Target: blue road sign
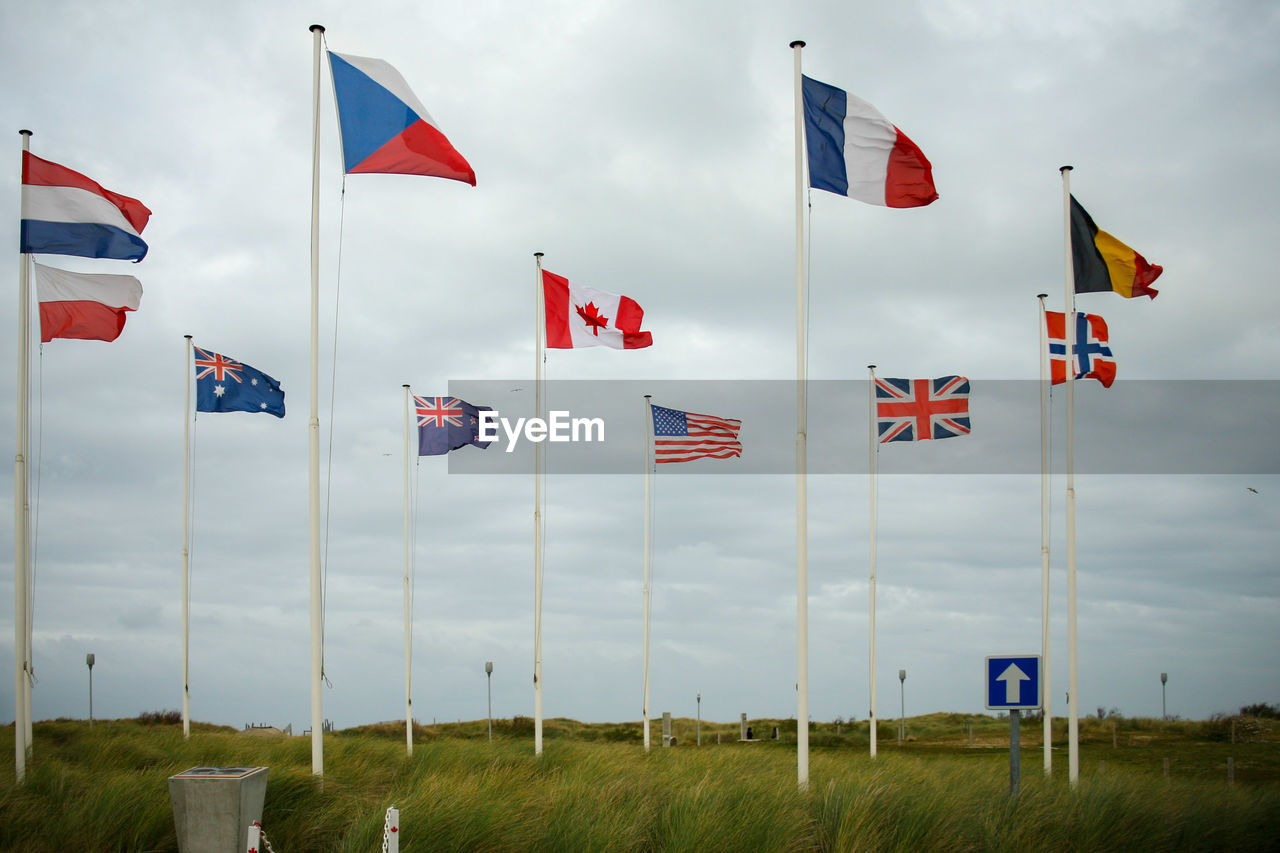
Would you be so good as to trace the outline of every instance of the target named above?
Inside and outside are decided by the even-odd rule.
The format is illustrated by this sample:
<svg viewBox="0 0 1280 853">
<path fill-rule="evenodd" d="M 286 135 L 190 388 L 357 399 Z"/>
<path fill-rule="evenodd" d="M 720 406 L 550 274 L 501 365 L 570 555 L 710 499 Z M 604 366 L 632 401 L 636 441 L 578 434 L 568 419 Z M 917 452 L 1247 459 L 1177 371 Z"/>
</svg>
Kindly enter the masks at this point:
<svg viewBox="0 0 1280 853">
<path fill-rule="evenodd" d="M 986 693 L 986 708 L 991 709 L 1023 710 L 1040 708 L 1042 703 L 1041 657 L 1036 655 L 987 656 L 985 673 Z"/>
</svg>

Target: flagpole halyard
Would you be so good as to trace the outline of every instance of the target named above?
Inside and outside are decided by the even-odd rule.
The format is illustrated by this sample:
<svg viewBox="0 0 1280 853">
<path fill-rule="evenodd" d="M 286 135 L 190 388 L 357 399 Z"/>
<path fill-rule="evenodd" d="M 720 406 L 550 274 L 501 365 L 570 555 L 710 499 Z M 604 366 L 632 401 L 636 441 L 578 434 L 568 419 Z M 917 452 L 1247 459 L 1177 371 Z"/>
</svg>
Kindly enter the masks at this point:
<svg viewBox="0 0 1280 853">
<path fill-rule="evenodd" d="M 1060 168 L 1063 183 L 1065 296 L 1064 301 L 1066 433 L 1066 526 L 1068 653 L 1068 773 L 1070 785 L 1077 786 L 1079 777 L 1079 755 L 1077 621 L 1076 511 L 1074 483 L 1074 393 L 1075 368 L 1073 360 L 1075 352 L 1075 288 L 1070 215 L 1070 174 L 1072 167 L 1068 165 Z"/>
<path fill-rule="evenodd" d="M 310 607 L 310 696 L 313 775 L 323 777 L 323 723 L 322 696 L 323 661 L 323 598 L 320 559 L 319 423 L 318 408 L 319 362 L 319 154 L 320 139 L 319 122 L 321 41 L 325 28 L 317 23 L 309 28 L 313 35 L 313 89 L 311 234 L 310 255 L 311 310 L 310 319 L 310 410 L 308 423 L 309 517 L 310 561 L 309 565 Z"/>
<path fill-rule="evenodd" d="M 797 40 L 790 43 L 794 59 L 794 105 L 796 237 L 796 344 L 797 396 L 796 473 L 797 560 L 797 775 L 799 791 L 807 791 L 809 779 L 808 643 L 807 594 L 808 578 L 807 555 L 807 452 L 805 336 L 806 305 L 804 283 L 803 240 L 804 176 L 803 172 L 804 121 L 802 88 L 801 53 L 806 42 Z"/>
</svg>

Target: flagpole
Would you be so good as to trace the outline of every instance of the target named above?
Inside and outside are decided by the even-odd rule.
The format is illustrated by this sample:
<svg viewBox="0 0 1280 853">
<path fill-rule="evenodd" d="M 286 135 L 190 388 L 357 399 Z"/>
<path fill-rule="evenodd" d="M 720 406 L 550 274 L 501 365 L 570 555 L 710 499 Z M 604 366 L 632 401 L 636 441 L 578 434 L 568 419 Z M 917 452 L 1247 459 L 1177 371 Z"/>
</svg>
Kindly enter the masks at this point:
<svg viewBox="0 0 1280 853">
<path fill-rule="evenodd" d="M 192 335 L 185 335 L 186 347 L 184 413 L 183 500 L 182 579 L 182 707 L 184 740 L 190 736 L 189 650 L 190 629 L 189 615 L 190 603 L 189 584 L 190 502 L 190 471 L 191 465 L 190 430 L 192 418 L 191 399 L 191 383 L 193 368 Z"/>
<path fill-rule="evenodd" d="M 313 35 L 313 141 L 310 263 L 311 284 L 310 349 L 310 411 L 308 425 L 309 480 L 310 596 L 310 645 L 312 768 L 313 775 L 323 777 L 323 709 L 322 690 L 323 668 L 323 593 L 320 557 L 319 425 L 318 407 L 319 367 L 319 158 L 320 136 L 319 124 L 321 44 L 324 27 L 314 23 L 309 28 Z"/>
<path fill-rule="evenodd" d="M 1065 296 L 1064 303 L 1064 320 L 1066 344 L 1065 358 L 1066 440 L 1066 538 L 1068 613 L 1068 746 L 1069 780 L 1073 787 L 1078 784 L 1079 767 L 1077 621 L 1076 510 L 1074 484 L 1074 412 L 1075 294 L 1074 272 L 1071 239 L 1070 204 L 1070 174 L 1072 167 L 1068 165 L 1060 168 L 1063 183 Z"/>
<path fill-rule="evenodd" d="M 877 543 L 876 489 L 877 483 L 875 377 L 874 372 L 876 365 L 868 365 L 869 380 L 869 532 L 870 553 L 869 559 L 869 754 L 873 759 L 877 756 L 876 677 L 876 631 L 875 608 L 876 599 Z"/>
<path fill-rule="evenodd" d="M 29 421 L 30 277 L 30 258 L 27 253 L 21 253 L 18 283 L 18 335 L 16 439 L 14 490 L 14 595 L 15 617 L 14 673 L 15 723 L 14 727 L 15 781 L 20 784 L 24 783 L 26 758 L 30 745 L 28 734 L 29 683 L 27 677 L 29 658 L 29 634 L 27 623 L 29 612 L 29 572 L 28 473 L 27 462 Z M 21 129 L 23 160 L 24 165 L 32 131 Z M 21 195 L 25 199 L 27 185 L 21 181 Z"/>
<path fill-rule="evenodd" d="M 541 756 L 543 748 L 542 681 L 542 593 L 543 586 L 541 493 L 542 479 L 542 442 L 535 442 L 534 447 L 535 470 L 534 485 L 534 672 L 535 734 L 535 756 Z M 543 358 L 544 310 L 541 259 L 544 253 L 535 251 L 536 280 L 535 285 L 535 417 L 541 417 L 542 411 L 543 377 Z"/>
<path fill-rule="evenodd" d="M 411 670 L 412 651 L 411 632 L 410 577 L 410 530 L 411 526 L 410 513 L 410 428 L 411 418 L 410 385 L 404 383 L 404 481 L 403 485 L 404 511 L 404 575 L 403 580 L 405 647 L 406 736 L 407 756 L 412 756 L 413 752 Z"/>
<path fill-rule="evenodd" d="M 1052 695 L 1050 675 L 1050 558 L 1049 535 L 1049 425 L 1048 399 L 1050 380 L 1048 366 L 1047 324 L 1045 310 L 1046 293 L 1037 294 L 1039 306 L 1038 327 L 1040 339 L 1041 452 L 1042 458 L 1041 485 L 1041 527 L 1042 633 L 1042 688 L 1043 756 L 1044 774 L 1049 777 L 1052 773 Z"/>
<path fill-rule="evenodd" d="M 651 395 L 644 395 L 646 415 L 644 463 L 645 467 L 644 505 L 644 546 L 643 557 L 644 569 L 643 592 L 643 741 L 646 753 L 650 748 L 649 701 L 649 653 L 651 561 L 651 519 L 652 515 L 651 492 L 651 482 L 652 468 L 650 453 L 652 445 L 652 414 Z"/>
<path fill-rule="evenodd" d="M 801 55 L 805 42 L 797 39 L 790 44 L 794 56 L 795 138 L 796 264 L 796 314 L 797 424 L 796 447 L 797 577 L 797 773 L 799 791 L 807 791 L 809 779 L 808 643 L 807 594 L 808 580 L 807 553 L 807 421 L 805 342 L 805 317 L 806 311 L 803 269 L 803 226 L 804 192 L 803 154 L 804 138 Z"/>
</svg>

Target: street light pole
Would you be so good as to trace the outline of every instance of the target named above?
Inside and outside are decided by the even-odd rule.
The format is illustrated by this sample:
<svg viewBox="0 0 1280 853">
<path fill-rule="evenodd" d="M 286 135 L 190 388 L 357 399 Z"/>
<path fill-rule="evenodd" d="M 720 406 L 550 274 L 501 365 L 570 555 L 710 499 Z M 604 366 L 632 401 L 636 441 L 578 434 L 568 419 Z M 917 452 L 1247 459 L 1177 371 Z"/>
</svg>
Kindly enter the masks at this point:
<svg viewBox="0 0 1280 853">
<path fill-rule="evenodd" d="M 898 670 L 897 675 L 897 706 L 899 710 L 897 712 L 897 745 L 901 746 L 906 738 L 906 670 Z"/>
<path fill-rule="evenodd" d="M 487 679 L 488 713 L 488 739 L 492 743 L 492 714 L 491 691 L 491 678 L 493 670 L 493 663 L 490 661 L 486 661 L 485 668 Z"/>
<path fill-rule="evenodd" d="M 700 728 L 700 704 L 701 698 L 700 691 L 697 695 L 697 730 L 696 742 L 699 747 L 701 743 Z"/>
<path fill-rule="evenodd" d="M 1162 687 L 1162 719 L 1167 721 L 1166 698 L 1166 694 L 1167 672 L 1162 672 L 1160 676 Z"/>
<path fill-rule="evenodd" d="M 92 680 L 92 670 L 95 663 L 95 656 L 92 652 L 86 655 L 86 662 L 89 672 L 89 726 L 92 730 L 93 722 Z"/>
</svg>

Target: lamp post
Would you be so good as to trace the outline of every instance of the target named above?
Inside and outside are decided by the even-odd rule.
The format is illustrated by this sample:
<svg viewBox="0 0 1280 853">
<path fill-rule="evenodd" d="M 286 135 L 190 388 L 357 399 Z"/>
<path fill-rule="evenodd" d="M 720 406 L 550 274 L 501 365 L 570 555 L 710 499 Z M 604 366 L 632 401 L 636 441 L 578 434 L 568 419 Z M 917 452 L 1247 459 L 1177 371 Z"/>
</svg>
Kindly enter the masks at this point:
<svg viewBox="0 0 1280 853">
<path fill-rule="evenodd" d="M 900 722 L 898 742 L 901 744 L 905 738 L 905 710 L 904 687 L 906 673 L 905 669 L 900 669 L 898 672 L 900 683 Z"/>
<path fill-rule="evenodd" d="M 1162 672 L 1160 676 L 1162 687 L 1162 719 L 1167 721 L 1166 698 L 1166 694 L 1167 672 Z"/>
<path fill-rule="evenodd" d="M 488 739 L 492 743 L 492 714 L 491 691 L 491 678 L 493 670 L 493 664 L 490 660 L 485 663 L 485 670 L 487 678 L 488 714 Z"/>
<path fill-rule="evenodd" d="M 697 715 L 696 742 L 699 747 L 701 743 L 700 728 L 700 703 L 701 697 L 699 691 L 697 694 Z"/>
<path fill-rule="evenodd" d="M 89 652 L 86 656 L 86 662 L 89 672 L 89 727 L 92 728 L 93 722 L 92 682 L 92 670 L 95 663 L 95 655 Z"/>
</svg>

